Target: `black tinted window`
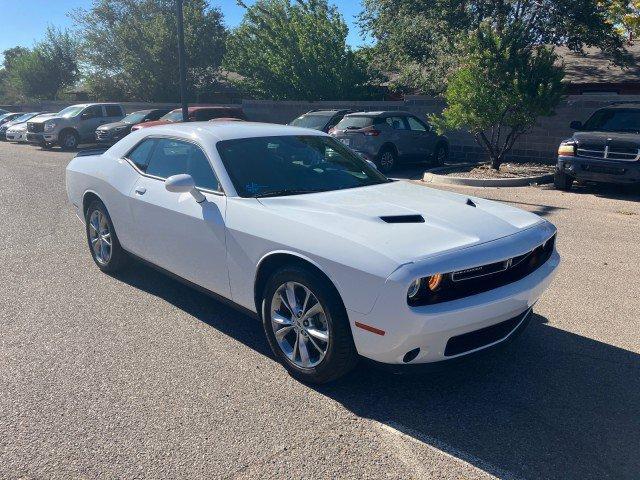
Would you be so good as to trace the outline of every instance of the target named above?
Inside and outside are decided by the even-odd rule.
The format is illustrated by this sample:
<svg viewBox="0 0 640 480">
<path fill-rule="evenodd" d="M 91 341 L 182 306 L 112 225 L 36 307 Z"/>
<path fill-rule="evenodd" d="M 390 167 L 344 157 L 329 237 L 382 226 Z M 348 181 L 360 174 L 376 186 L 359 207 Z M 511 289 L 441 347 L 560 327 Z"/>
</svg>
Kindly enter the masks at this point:
<svg viewBox="0 0 640 480">
<path fill-rule="evenodd" d="M 196 186 L 211 190 L 218 190 L 218 183 L 216 178 L 206 156 L 200 148 L 192 143 L 179 141 L 168 139 L 158 139 L 146 171 L 147 173 L 164 179 L 173 175 L 186 173 L 192 176 L 195 182 Z"/>
<path fill-rule="evenodd" d="M 156 139 L 146 139 L 139 144 L 131 151 L 127 157 L 142 171 L 146 171 L 149 161 L 150 155 L 156 142 Z"/>
<path fill-rule="evenodd" d="M 590 130 L 614 132 L 640 132 L 640 109 L 603 109 L 595 112 L 584 125 L 584 130 Z"/>
<path fill-rule="evenodd" d="M 412 131 L 428 131 L 428 127 L 422 122 L 414 117 L 407 117 L 407 119 L 409 126 Z"/>
<path fill-rule="evenodd" d="M 106 108 L 106 114 L 108 117 L 121 116 L 122 116 L 122 111 L 120 107 L 116 105 L 107 105 Z"/>
<path fill-rule="evenodd" d="M 338 123 L 336 128 L 340 130 L 359 129 L 367 127 L 373 125 L 373 118 L 364 116 L 346 116 Z"/>
<path fill-rule="evenodd" d="M 386 117 L 386 122 L 392 129 L 397 130 L 406 130 L 408 129 L 405 123 L 405 121 L 403 117 Z"/>
<path fill-rule="evenodd" d="M 102 106 L 98 105 L 94 105 L 89 107 L 84 110 L 82 114 L 84 118 L 93 118 L 102 117 L 103 115 L 102 110 Z"/>
</svg>

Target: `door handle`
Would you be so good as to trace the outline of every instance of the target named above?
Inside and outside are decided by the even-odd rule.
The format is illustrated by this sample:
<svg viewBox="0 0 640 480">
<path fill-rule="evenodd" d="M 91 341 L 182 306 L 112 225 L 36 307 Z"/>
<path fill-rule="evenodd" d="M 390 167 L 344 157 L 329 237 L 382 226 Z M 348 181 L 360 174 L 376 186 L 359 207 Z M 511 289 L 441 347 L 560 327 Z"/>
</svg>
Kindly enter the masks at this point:
<svg viewBox="0 0 640 480">
<path fill-rule="evenodd" d="M 146 192 L 146 188 L 144 187 L 136 187 L 135 189 L 135 193 L 139 195 L 144 195 Z"/>
</svg>

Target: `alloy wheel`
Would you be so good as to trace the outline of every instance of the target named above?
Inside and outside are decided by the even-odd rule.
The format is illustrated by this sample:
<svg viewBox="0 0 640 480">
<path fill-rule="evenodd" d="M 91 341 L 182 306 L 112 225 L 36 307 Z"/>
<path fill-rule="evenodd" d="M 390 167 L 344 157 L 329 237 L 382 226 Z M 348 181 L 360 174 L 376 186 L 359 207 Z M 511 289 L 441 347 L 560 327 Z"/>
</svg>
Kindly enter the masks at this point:
<svg viewBox="0 0 640 480">
<path fill-rule="evenodd" d="M 89 225 L 89 237 L 91 246 L 97 262 L 103 265 L 108 264 L 111 258 L 112 252 L 112 239 L 108 221 L 105 215 L 99 210 L 94 210 L 90 216 Z"/>
<path fill-rule="evenodd" d="M 394 157 L 393 153 L 389 151 L 384 151 L 386 152 L 383 152 L 380 158 L 380 165 L 382 170 L 388 170 L 392 168 L 394 164 Z"/>
<path fill-rule="evenodd" d="M 324 309 L 314 293 L 308 287 L 296 282 L 286 282 L 276 289 L 271 302 L 271 324 L 275 338 L 280 348 L 291 363 L 300 368 L 307 369 L 315 367 L 322 362 L 329 348 L 330 336 L 329 326 Z"/>
</svg>

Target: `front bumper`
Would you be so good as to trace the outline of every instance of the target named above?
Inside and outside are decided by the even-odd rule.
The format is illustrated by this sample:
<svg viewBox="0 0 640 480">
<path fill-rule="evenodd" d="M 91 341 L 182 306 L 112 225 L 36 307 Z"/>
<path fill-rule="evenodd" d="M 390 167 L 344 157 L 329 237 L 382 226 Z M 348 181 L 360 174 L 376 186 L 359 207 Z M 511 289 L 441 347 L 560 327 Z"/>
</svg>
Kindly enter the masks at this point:
<svg viewBox="0 0 640 480">
<path fill-rule="evenodd" d="M 627 184 L 640 183 L 640 161 L 629 162 L 623 161 L 611 161 L 596 159 L 590 159 L 574 156 L 569 157 L 565 156 L 559 156 L 557 167 L 557 171 L 577 180 L 607 183 Z"/>
<path fill-rule="evenodd" d="M 406 303 L 406 292 L 411 279 L 425 274 L 431 275 L 439 271 L 452 271 L 465 266 L 456 262 L 469 262 L 469 258 L 481 264 L 487 264 L 501 256 L 507 258 L 524 253 L 531 247 L 544 242 L 555 233 L 555 228 L 548 223 L 518 234 L 517 238 L 506 238 L 487 243 L 465 251 L 470 257 L 465 259 L 465 252 L 452 252 L 429 261 L 434 271 L 424 271 L 426 267 L 418 262 L 399 269 L 390 276 L 370 312 L 362 313 L 348 310 L 354 341 L 359 354 L 375 361 L 388 364 L 410 364 L 434 362 L 461 357 L 506 341 L 518 328 L 519 322 L 515 321 L 500 330 L 497 326 L 488 337 L 480 330 L 517 318 L 530 310 L 554 278 L 560 259 L 558 252 L 554 249 L 549 259 L 537 269 L 522 279 L 488 291 L 458 299 L 430 305 L 411 307 Z M 457 350 L 451 346 L 452 339 L 472 333 L 468 338 L 483 337 L 484 341 L 472 348 Z M 408 354 L 417 349 L 421 349 L 414 358 Z"/>
<path fill-rule="evenodd" d="M 27 132 L 27 140 L 29 143 L 41 145 L 47 143 L 52 144 L 57 142 L 57 134 L 53 133 L 35 133 Z"/>
<path fill-rule="evenodd" d="M 27 141 L 27 136 L 26 132 L 22 131 L 18 132 L 14 132 L 8 131 L 5 136 L 6 140 L 8 141 L 19 142 L 23 142 Z"/>
</svg>

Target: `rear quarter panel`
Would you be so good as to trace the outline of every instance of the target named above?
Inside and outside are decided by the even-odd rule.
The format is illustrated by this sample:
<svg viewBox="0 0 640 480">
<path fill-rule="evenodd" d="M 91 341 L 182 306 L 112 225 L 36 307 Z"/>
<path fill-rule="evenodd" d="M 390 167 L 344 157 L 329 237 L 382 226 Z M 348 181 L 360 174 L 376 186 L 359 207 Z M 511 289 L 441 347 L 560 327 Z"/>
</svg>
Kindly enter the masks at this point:
<svg viewBox="0 0 640 480">
<path fill-rule="evenodd" d="M 76 208 L 84 221 L 82 207 L 85 195 L 90 192 L 98 196 L 105 205 L 117 232 L 120 243 L 127 250 L 137 253 L 135 238 L 135 232 L 128 200 L 129 195 L 138 177 L 137 173 L 127 161 L 119 158 L 115 158 L 107 152 L 101 155 L 76 157 L 68 165 L 66 171 L 66 179 L 67 193 L 70 201 Z"/>
</svg>

